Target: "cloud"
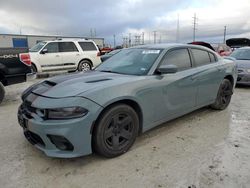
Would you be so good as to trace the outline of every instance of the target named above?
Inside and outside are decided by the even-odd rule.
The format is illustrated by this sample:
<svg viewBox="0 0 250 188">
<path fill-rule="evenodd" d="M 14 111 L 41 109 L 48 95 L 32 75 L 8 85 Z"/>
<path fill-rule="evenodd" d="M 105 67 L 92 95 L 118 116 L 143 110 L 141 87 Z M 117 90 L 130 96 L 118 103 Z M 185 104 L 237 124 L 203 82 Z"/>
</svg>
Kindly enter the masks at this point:
<svg viewBox="0 0 250 188">
<path fill-rule="evenodd" d="M 225 24 L 228 28 L 228 35 L 233 36 L 240 35 L 249 32 L 250 26 L 248 19 L 250 15 L 250 3 L 246 0 L 210 0 L 206 1 L 190 0 L 186 1 L 182 0 L 127 0 L 119 1 L 107 0 L 103 1 L 95 0 L 87 0 L 83 1 L 79 0 L 56 0 L 52 1 L 48 0 L 39 1 L 29 0 L 21 0 L 3 1 L 0 2 L 0 33 L 19 33 L 21 28 L 22 33 L 27 34 L 36 34 L 78 36 L 89 36 L 91 28 L 96 30 L 97 37 L 104 37 L 108 43 L 112 43 L 114 33 L 116 35 L 118 43 L 122 43 L 122 37 L 127 36 L 131 33 L 133 40 L 135 35 L 141 35 L 144 31 L 144 37 L 146 42 L 153 42 L 153 31 L 157 31 L 156 37 L 158 42 L 171 42 L 176 40 L 177 15 L 180 14 L 180 41 L 188 41 L 192 40 L 192 18 L 195 11 L 198 17 L 197 34 L 197 39 L 204 39 L 221 41 Z"/>
</svg>

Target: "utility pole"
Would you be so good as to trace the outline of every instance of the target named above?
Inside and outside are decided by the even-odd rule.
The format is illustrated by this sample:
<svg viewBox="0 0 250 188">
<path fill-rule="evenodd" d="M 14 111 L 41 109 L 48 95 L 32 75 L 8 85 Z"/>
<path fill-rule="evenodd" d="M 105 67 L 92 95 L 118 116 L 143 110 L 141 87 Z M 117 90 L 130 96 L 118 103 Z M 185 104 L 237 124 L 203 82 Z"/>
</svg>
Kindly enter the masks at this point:
<svg viewBox="0 0 250 188">
<path fill-rule="evenodd" d="M 129 47 L 131 47 L 131 33 L 129 33 Z"/>
<path fill-rule="evenodd" d="M 178 13 L 177 25 L 176 38 L 176 43 L 179 43 L 179 15 Z"/>
<path fill-rule="evenodd" d="M 226 38 L 227 26 L 224 26 L 224 37 L 223 42 L 225 45 L 226 41 Z"/>
<path fill-rule="evenodd" d="M 94 28 L 94 37 L 96 37 L 96 28 Z"/>
<path fill-rule="evenodd" d="M 93 32 L 91 27 L 90 32 L 91 39 L 93 36 Z"/>
<path fill-rule="evenodd" d="M 193 42 L 194 42 L 196 37 L 197 23 L 197 17 L 195 12 L 193 19 Z"/>
<path fill-rule="evenodd" d="M 114 49 L 116 46 L 116 35 L 114 33 L 113 37 L 114 39 Z"/>
<path fill-rule="evenodd" d="M 144 44 L 144 32 L 142 32 L 142 44 Z"/>
<path fill-rule="evenodd" d="M 154 35 L 154 44 L 156 44 L 156 31 L 153 31 Z"/>
</svg>

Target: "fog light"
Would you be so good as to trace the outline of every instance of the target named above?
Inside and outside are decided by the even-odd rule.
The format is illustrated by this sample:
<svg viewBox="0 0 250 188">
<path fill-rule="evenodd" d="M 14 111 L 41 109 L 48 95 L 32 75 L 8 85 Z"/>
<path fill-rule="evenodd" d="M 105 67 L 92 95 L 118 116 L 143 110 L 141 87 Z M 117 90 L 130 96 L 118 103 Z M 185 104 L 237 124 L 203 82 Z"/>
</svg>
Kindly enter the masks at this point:
<svg viewBox="0 0 250 188">
<path fill-rule="evenodd" d="M 56 135 L 47 135 L 47 136 L 50 140 L 58 149 L 66 151 L 73 151 L 74 147 L 73 146 L 65 137 Z"/>
</svg>

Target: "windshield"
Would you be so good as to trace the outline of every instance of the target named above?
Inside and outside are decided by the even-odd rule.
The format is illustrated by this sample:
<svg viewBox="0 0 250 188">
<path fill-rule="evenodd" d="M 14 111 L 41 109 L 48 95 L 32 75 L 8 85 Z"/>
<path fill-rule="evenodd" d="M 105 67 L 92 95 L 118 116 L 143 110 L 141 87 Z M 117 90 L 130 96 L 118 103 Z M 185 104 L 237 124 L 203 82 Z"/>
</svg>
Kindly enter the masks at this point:
<svg viewBox="0 0 250 188">
<path fill-rule="evenodd" d="M 29 50 L 31 52 L 36 52 L 40 51 L 42 47 L 47 43 L 45 42 L 40 42 L 38 43 Z"/>
<path fill-rule="evenodd" d="M 156 60 L 159 56 L 162 50 L 158 49 L 141 49 L 132 48 L 128 49 L 125 49 L 114 55 L 110 58 L 98 66 L 95 70 L 103 72 L 110 72 L 122 74 L 135 75 L 146 75 Z"/>
<path fill-rule="evenodd" d="M 250 60 L 250 49 L 238 49 L 234 51 L 230 56 L 233 57 L 238 60 Z"/>
</svg>

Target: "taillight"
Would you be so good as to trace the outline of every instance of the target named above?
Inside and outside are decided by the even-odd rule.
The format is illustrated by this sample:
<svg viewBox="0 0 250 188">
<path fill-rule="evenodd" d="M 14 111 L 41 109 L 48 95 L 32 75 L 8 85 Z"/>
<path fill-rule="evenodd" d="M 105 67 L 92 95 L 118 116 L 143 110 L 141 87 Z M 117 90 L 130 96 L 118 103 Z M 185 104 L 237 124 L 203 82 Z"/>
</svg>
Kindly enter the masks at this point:
<svg viewBox="0 0 250 188">
<path fill-rule="evenodd" d="M 31 62 L 30 55 L 27 53 L 21 53 L 20 55 L 19 53 L 19 58 L 21 62 L 28 66 L 31 66 Z"/>
<path fill-rule="evenodd" d="M 97 54 L 97 56 L 101 56 L 101 52 L 99 51 Z"/>
</svg>

